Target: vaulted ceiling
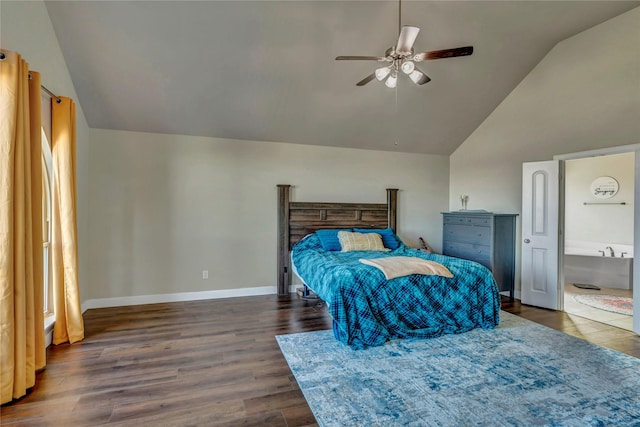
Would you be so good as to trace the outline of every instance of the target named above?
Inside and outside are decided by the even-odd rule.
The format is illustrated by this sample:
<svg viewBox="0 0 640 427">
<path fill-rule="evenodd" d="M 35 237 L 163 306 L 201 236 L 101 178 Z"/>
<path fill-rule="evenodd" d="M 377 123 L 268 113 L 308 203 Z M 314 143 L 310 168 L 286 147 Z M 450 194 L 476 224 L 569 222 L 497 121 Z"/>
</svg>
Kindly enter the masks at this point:
<svg viewBox="0 0 640 427">
<path fill-rule="evenodd" d="M 380 65 L 373 61 L 334 61 L 337 55 L 383 55 L 398 37 L 398 1 L 229 1 L 47 1 L 48 11 L 89 126 L 96 128 L 204 136 L 244 140 L 268 141 L 448 155 L 453 152 L 558 42 L 639 5 L 629 1 L 403 1 L 401 23 L 422 28 L 415 43 L 415 52 L 474 45 L 473 56 L 426 61 L 419 65 L 433 81 L 418 87 L 402 75 L 395 90 L 375 80 L 361 88 L 354 85 Z"/>
</svg>

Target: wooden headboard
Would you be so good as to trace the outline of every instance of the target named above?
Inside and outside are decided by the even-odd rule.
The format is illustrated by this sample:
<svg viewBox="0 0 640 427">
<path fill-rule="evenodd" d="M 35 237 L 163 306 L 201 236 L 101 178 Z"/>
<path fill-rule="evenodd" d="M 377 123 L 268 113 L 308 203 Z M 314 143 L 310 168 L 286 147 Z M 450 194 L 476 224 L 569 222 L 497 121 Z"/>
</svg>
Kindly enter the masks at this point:
<svg viewBox="0 0 640 427">
<path fill-rule="evenodd" d="M 277 234 L 278 244 L 278 272 L 277 287 L 278 295 L 288 295 L 291 273 L 289 253 L 294 244 L 306 235 L 314 232 L 319 229 L 350 228 L 383 228 L 390 227 L 395 233 L 396 229 L 397 195 L 398 189 L 387 189 L 387 204 L 361 203 L 290 202 L 290 185 L 278 185 L 278 229 Z"/>
</svg>

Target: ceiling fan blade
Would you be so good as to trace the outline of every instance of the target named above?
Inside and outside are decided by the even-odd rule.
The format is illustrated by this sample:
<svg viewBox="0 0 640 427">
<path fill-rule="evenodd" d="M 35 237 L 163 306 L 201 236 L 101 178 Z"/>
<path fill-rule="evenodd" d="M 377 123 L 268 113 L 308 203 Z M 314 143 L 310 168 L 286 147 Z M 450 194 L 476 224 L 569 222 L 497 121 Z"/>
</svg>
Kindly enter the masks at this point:
<svg viewBox="0 0 640 427">
<path fill-rule="evenodd" d="M 389 59 L 385 57 L 373 56 L 338 56 L 334 59 L 339 60 L 369 60 L 382 62 L 389 61 Z"/>
<path fill-rule="evenodd" d="M 403 55 L 408 55 L 412 53 L 413 49 L 413 45 L 415 41 L 420 30 L 418 27 L 408 26 L 403 26 L 400 33 L 396 47 L 396 53 Z"/>
<path fill-rule="evenodd" d="M 364 86 L 375 78 L 375 73 L 372 73 L 357 83 L 356 86 Z"/>
<path fill-rule="evenodd" d="M 427 83 L 431 81 L 430 77 L 420 70 L 416 68 L 415 68 L 413 72 L 409 74 L 409 78 L 416 84 L 418 85 L 422 85 Z"/>
<path fill-rule="evenodd" d="M 426 52 L 417 54 L 414 57 L 414 61 L 419 62 L 425 60 L 430 60 L 446 58 L 462 56 L 470 56 L 473 52 L 473 46 L 466 46 L 457 48 Z"/>
</svg>

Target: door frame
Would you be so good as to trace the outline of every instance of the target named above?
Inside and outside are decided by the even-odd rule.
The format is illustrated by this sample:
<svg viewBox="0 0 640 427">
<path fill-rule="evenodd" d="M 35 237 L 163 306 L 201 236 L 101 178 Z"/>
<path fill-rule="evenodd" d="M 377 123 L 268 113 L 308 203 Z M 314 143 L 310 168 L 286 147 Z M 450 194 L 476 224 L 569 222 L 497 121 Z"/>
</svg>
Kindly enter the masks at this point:
<svg viewBox="0 0 640 427">
<path fill-rule="evenodd" d="M 640 143 L 627 145 L 611 147 L 587 151 L 557 155 L 552 158 L 555 160 L 569 160 L 625 153 L 635 152 L 634 171 L 634 242 L 633 281 L 633 324 L 632 328 L 635 333 L 640 334 L 640 259 L 639 254 L 635 252 L 640 246 L 640 223 L 638 220 L 640 217 Z M 559 293 L 564 294 L 564 281 L 559 279 Z M 561 300 L 560 310 L 564 310 L 564 301 Z"/>
</svg>

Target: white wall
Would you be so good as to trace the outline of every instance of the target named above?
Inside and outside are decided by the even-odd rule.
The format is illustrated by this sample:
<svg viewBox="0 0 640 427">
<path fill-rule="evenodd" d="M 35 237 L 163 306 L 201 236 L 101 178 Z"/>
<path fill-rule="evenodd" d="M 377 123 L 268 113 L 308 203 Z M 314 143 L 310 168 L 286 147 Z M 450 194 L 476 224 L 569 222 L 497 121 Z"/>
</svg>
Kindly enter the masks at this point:
<svg viewBox="0 0 640 427">
<path fill-rule="evenodd" d="M 639 7 L 557 44 L 496 109 L 450 157 L 450 208 L 459 209 L 458 194 L 469 194 L 469 209 L 484 209 L 496 211 L 521 213 L 522 162 L 550 160 L 554 155 L 638 143 L 640 138 L 640 52 L 637 45 L 640 38 L 640 9 Z M 520 288 L 518 268 L 516 288 Z M 517 267 L 521 259 L 517 253 Z"/>
<path fill-rule="evenodd" d="M 30 69 L 41 73 L 41 83 L 57 95 L 70 97 L 76 101 L 77 151 L 77 193 L 79 264 L 80 299 L 86 299 L 89 293 L 90 279 L 86 254 L 89 247 L 89 222 L 88 211 L 89 129 L 81 106 L 78 101 L 73 84 L 44 3 L 40 1 L 9 1 L 3 0 L 0 4 L 0 43 L 3 48 L 18 52 L 29 63 Z"/>
<path fill-rule="evenodd" d="M 635 152 L 570 160 L 565 161 L 565 240 L 574 240 L 612 244 L 633 245 L 634 235 L 634 164 Z M 609 176 L 615 178 L 619 184 L 619 192 L 610 199 L 597 199 L 591 195 L 590 187 L 593 180 L 601 176 Z M 593 203 L 612 203 L 609 204 L 585 205 L 584 202 Z M 623 201 L 626 205 L 619 205 Z"/>
<path fill-rule="evenodd" d="M 438 250 L 441 245 L 441 211 L 446 210 L 448 201 L 448 157 L 288 144 L 91 129 L 90 191 L 92 299 L 272 286 L 275 293 L 276 277 L 277 184 L 292 184 L 292 201 L 363 202 L 386 203 L 386 188 L 399 188 L 398 233 L 408 245 L 417 246 L 417 237 L 422 236 Z M 202 270 L 209 270 L 209 279 L 202 280 Z"/>
</svg>

